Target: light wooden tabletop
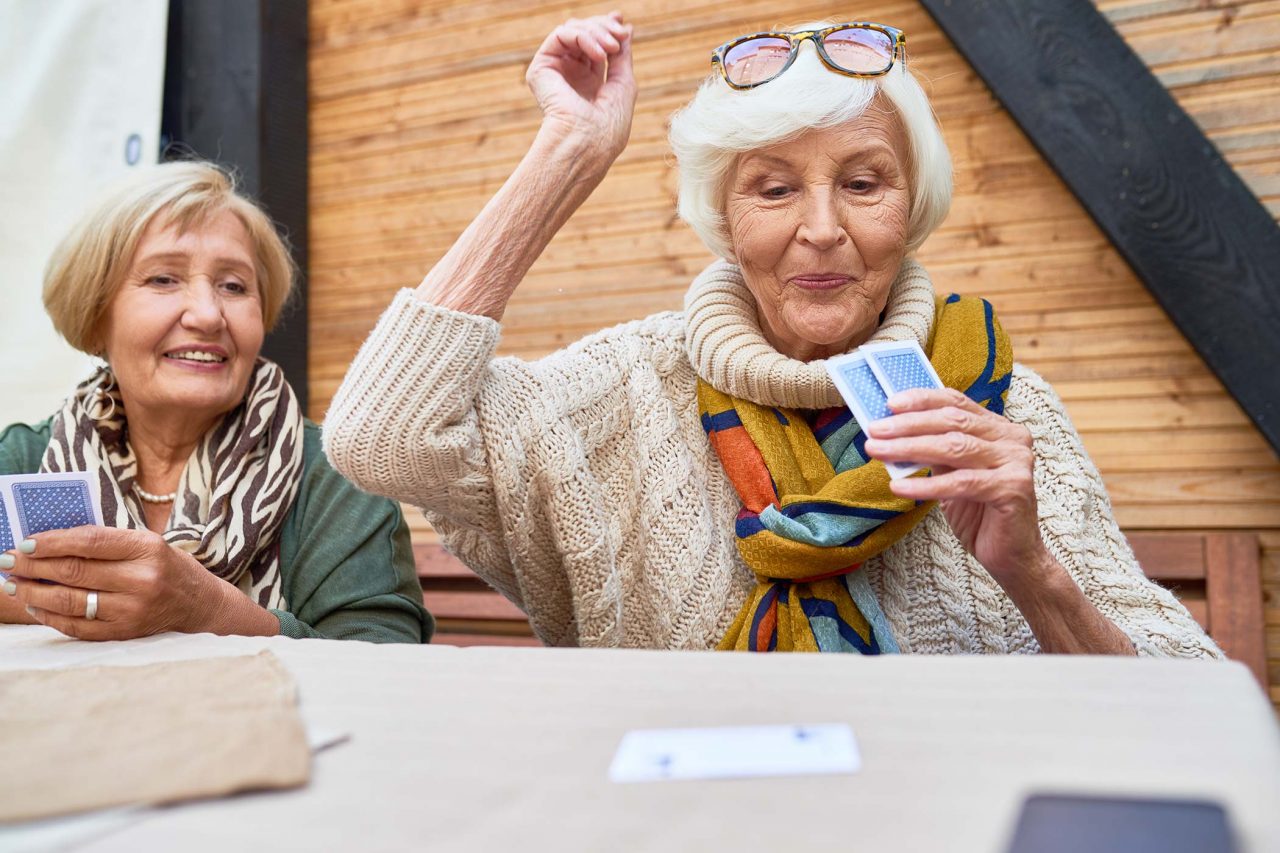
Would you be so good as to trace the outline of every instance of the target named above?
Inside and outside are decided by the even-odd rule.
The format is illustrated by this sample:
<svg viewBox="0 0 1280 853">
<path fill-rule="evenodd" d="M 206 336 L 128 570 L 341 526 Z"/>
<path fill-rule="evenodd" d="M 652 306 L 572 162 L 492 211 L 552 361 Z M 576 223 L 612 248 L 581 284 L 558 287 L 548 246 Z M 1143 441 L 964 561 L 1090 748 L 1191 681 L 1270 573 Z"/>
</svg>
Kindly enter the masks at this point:
<svg viewBox="0 0 1280 853">
<path fill-rule="evenodd" d="M 1043 792 L 1206 798 L 1224 803 L 1243 852 L 1280 850 L 1280 727 L 1256 683 L 1240 664 L 1074 657 L 893 657 L 733 655 L 715 653 L 381 646 L 352 642 L 172 635 L 124 643 L 71 642 L 39 627 L 0 627 L 0 669 L 141 663 L 272 650 L 296 677 L 307 724 L 350 734 L 350 740 L 317 755 L 310 785 L 298 791 L 247 795 L 142 812 L 92 834 L 79 849 L 310 850 L 778 850 L 829 849 L 1003 851 L 1026 794 Z M 864 763 L 857 775 L 619 785 L 608 781 L 607 769 L 623 733 L 639 727 L 845 722 L 853 727 Z"/>
</svg>

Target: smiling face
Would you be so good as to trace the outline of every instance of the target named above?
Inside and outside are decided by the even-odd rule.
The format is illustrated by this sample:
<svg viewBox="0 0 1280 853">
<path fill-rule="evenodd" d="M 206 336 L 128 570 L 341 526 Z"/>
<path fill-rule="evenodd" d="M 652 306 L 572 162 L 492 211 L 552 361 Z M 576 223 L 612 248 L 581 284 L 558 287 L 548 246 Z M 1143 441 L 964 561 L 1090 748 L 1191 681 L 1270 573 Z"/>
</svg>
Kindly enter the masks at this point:
<svg viewBox="0 0 1280 853">
<path fill-rule="evenodd" d="M 161 216 L 152 221 L 141 238 L 122 284 L 107 309 L 101 333 L 102 347 L 113 370 L 130 417 L 180 412 L 193 422 L 212 422 L 241 402 L 264 337 L 262 302 L 252 243 L 242 221 L 231 211 L 224 211 L 182 234 Z"/>
<path fill-rule="evenodd" d="M 763 335 L 780 353 L 805 361 L 829 357 L 865 342 L 874 333 L 905 252 L 910 212 L 907 172 L 908 150 L 905 133 L 896 115 L 874 103 L 859 119 L 835 127 L 810 130 L 788 141 L 742 154 L 731 176 L 726 201 L 726 217 L 735 254 L 748 288 L 756 299 Z"/>
</svg>

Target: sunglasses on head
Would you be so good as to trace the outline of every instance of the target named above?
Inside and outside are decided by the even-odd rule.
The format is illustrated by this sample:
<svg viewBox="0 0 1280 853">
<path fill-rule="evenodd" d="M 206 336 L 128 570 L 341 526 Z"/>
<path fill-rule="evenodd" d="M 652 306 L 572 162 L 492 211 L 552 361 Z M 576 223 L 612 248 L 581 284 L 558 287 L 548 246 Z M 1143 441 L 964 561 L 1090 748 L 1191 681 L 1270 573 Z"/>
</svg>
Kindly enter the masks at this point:
<svg viewBox="0 0 1280 853">
<path fill-rule="evenodd" d="M 728 85 L 735 89 L 750 89 L 774 79 L 787 70 L 796 59 L 801 42 L 812 39 L 822 62 L 835 73 L 852 77 L 874 77 L 888 73 L 900 51 L 905 62 L 905 33 L 897 28 L 869 22 L 846 22 L 821 29 L 792 32 L 763 32 L 742 36 L 725 43 L 713 51 L 712 62 Z"/>
</svg>

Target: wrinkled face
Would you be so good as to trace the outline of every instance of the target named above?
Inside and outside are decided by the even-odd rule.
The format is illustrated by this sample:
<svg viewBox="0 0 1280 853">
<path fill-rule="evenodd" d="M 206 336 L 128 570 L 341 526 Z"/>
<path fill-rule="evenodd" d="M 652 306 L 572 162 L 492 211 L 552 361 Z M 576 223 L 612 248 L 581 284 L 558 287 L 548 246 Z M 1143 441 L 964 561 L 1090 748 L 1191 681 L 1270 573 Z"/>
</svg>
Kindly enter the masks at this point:
<svg viewBox="0 0 1280 853">
<path fill-rule="evenodd" d="M 905 253 L 910 207 L 907 173 L 908 145 L 897 115 L 875 103 L 858 120 L 831 128 L 810 130 L 792 140 L 742 154 L 730 179 L 726 203 L 726 215 L 733 247 L 746 283 L 757 302 L 762 331 L 779 352 L 805 361 L 841 353 L 867 340 L 875 330 Z"/>
<path fill-rule="evenodd" d="M 182 411 L 188 418 L 212 421 L 241 402 L 264 337 L 261 295 L 250 238 L 239 218 L 227 210 L 185 233 L 157 217 L 143 234 L 122 285 L 107 310 L 102 333 L 102 344 L 118 382 L 127 410 L 132 414 Z"/>
</svg>

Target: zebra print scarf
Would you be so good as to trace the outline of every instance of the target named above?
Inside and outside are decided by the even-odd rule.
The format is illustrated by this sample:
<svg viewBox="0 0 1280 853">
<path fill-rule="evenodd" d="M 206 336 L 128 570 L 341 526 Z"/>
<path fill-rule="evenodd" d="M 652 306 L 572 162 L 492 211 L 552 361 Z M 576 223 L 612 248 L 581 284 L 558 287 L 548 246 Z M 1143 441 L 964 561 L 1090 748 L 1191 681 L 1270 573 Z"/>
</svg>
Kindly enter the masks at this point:
<svg viewBox="0 0 1280 853">
<path fill-rule="evenodd" d="M 301 484 L 304 420 L 297 400 L 278 365 L 260 358 L 250 379 L 245 399 L 202 438 L 186 464 L 163 538 L 175 548 L 191 554 L 210 572 L 234 585 L 262 607 L 286 609 L 279 568 L 279 533 Z M 41 472 L 84 471 L 97 474 L 105 524 L 121 528 L 146 528 L 144 509 L 134 490 L 139 464 L 128 439 L 128 427 L 124 404 L 109 367 L 103 367 L 76 389 L 53 420 L 51 441 L 42 460 Z M 105 408 L 109 418 L 93 417 Z"/>
</svg>

